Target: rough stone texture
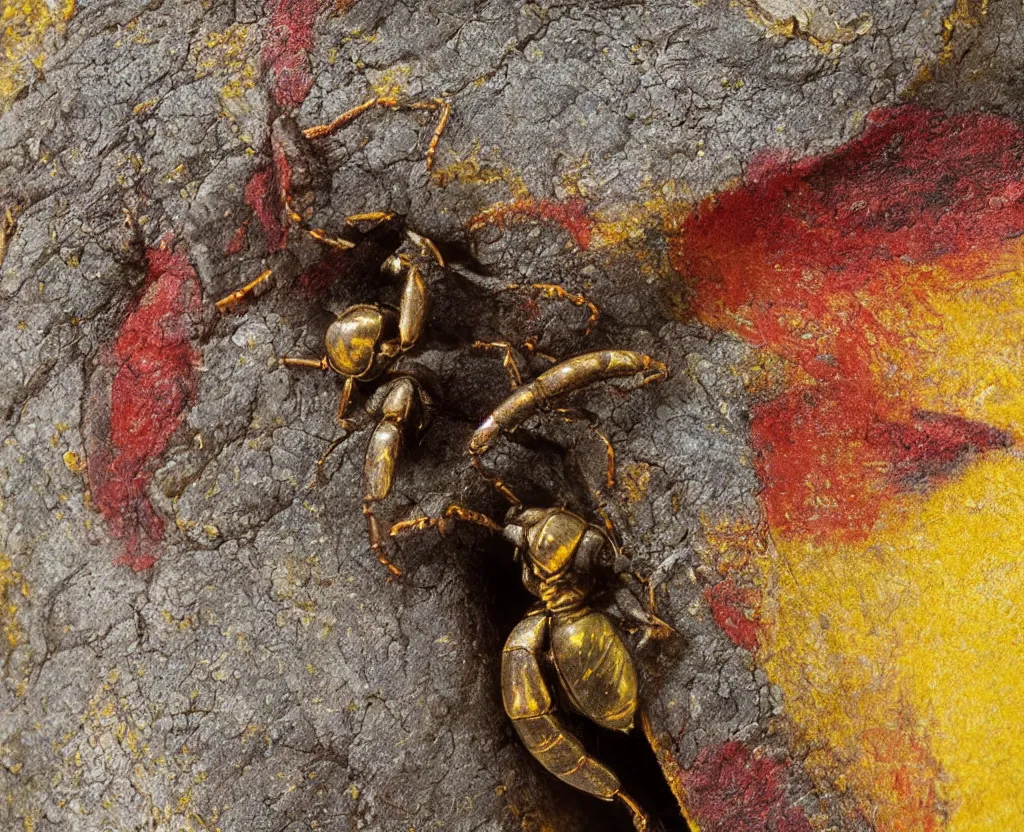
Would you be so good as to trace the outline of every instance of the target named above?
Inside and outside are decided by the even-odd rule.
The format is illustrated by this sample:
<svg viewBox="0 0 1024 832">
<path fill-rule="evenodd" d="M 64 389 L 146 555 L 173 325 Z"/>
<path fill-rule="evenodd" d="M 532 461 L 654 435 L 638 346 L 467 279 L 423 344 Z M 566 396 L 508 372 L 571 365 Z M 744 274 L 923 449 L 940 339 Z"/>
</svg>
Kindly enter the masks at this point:
<svg viewBox="0 0 1024 832">
<path fill-rule="evenodd" d="M 80 2 L 65 31 L 52 30 L 40 69 L 0 119 L 0 208 L 17 214 L 0 268 L 3 442 L 0 452 L 0 618 L 5 632 L 0 737 L 3 827 L 31 830 L 170 829 L 322 830 L 628 828 L 628 819 L 551 781 L 518 745 L 501 709 L 497 670 L 502 640 L 527 605 L 506 545 L 473 530 L 405 539 L 394 553 L 407 578 L 390 584 L 368 550 L 358 496 L 365 428 L 343 443 L 317 481 L 316 460 L 335 433 L 336 380 L 278 367 L 278 355 L 317 353 L 329 310 L 394 294 L 374 277 L 385 248 L 370 240 L 360 255 L 334 256 L 294 230 L 285 238 L 274 182 L 275 145 L 309 168 L 316 222 L 340 231 L 339 217 L 368 209 L 396 211 L 416 230 L 471 256 L 431 281 L 436 300 L 427 344 L 416 360 L 439 402 L 428 435 L 408 456 L 383 517 L 390 521 L 437 511 L 454 499 L 500 517 L 504 505 L 473 477 L 463 450 L 470 431 L 508 387 L 497 359 L 466 348 L 471 340 L 542 334 L 541 348 L 561 356 L 606 345 L 647 351 L 671 365 L 671 381 L 626 395 L 594 388 L 577 403 L 597 415 L 619 452 L 620 486 L 605 500 L 633 555 L 632 568 L 657 586 L 658 609 L 679 633 L 638 653 L 649 733 L 672 780 L 711 747 L 734 741 L 787 764 L 772 828 L 870 828 L 844 811 L 841 795 L 813 787 L 775 727 L 783 705 L 764 674 L 711 616 L 703 591 L 716 582 L 701 557 L 703 512 L 761 522 L 748 431 L 749 395 L 736 371 L 750 348 L 683 316 L 684 292 L 668 278 L 668 206 L 695 202 L 740 176 L 763 151 L 821 154 L 856 136 L 869 110 L 912 98 L 949 110 L 987 108 L 1020 118 L 1021 4 L 991 1 L 972 27 L 963 13 L 943 36 L 954 2 L 768 3 L 405 4 L 277 2 Z M 529 498 L 594 511 L 604 451 L 584 429 L 545 417 L 535 428 L 548 442 L 502 445 L 491 461 Z M 375 112 L 315 144 L 295 140 L 293 126 L 318 124 L 374 93 L 448 98 L 453 112 L 431 176 L 422 159 L 434 120 L 429 115 Z M 599 329 L 583 339 L 583 311 L 503 287 L 541 281 L 588 293 L 604 311 Z M 212 303 L 268 266 L 276 268 L 275 288 L 222 317 Z M 651 785 L 661 827 L 685 828 Z M 637 744 L 612 752 L 615 767 L 630 769 Z"/>
</svg>

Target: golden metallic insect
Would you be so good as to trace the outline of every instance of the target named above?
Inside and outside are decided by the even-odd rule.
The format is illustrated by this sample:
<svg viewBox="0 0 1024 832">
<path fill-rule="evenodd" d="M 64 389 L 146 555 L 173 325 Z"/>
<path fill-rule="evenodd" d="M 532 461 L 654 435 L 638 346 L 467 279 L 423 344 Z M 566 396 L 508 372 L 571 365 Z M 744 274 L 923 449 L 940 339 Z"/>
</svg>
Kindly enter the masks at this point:
<svg viewBox="0 0 1024 832">
<path fill-rule="evenodd" d="M 669 375 L 666 365 L 647 355 L 629 351 L 612 349 L 588 353 L 570 358 L 552 367 L 527 384 L 516 385 L 512 372 L 513 392 L 493 410 L 472 435 L 468 446 L 473 466 L 515 506 L 521 506 L 521 502 L 504 481 L 485 469 L 481 458 L 490 449 L 501 433 L 513 431 L 527 419 L 542 409 L 553 409 L 556 399 L 580 390 L 593 383 L 643 373 L 642 385 L 664 380 Z M 606 480 L 609 485 L 614 484 L 614 452 L 607 437 L 595 430 L 605 443 L 608 456 L 608 469 Z M 510 347 L 506 344 L 487 344 L 508 350 L 506 365 L 512 364 Z"/>
<path fill-rule="evenodd" d="M 510 633 L 502 653 L 501 687 L 505 711 L 527 750 L 550 772 L 573 787 L 604 800 L 620 800 L 632 814 L 635 827 L 641 831 L 647 828 L 647 814 L 623 791 L 617 775 L 587 751 L 558 712 L 548 675 L 555 677 L 572 708 L 603 728 L 627 732 L 632 729 L 639 700 L 638 680 L 631 654 L 610 616 L 587 605 L 593 584 L 592 569 L 608 562 L 615 545 L 601 528 L 562 508 L 513 508 L 504 528 L 487 517 L 454 504 L 440 518 L 422 517 L 396 524 L 390 534 L 436 527 L 445 532 L 453 520 L 472 522 L 503 533 L 515 546 L 525 587 L 540 601 Z M 643 613 L 634 599 L 622 608 L 654 634 L 672 629 L 651 611 Z"/>
<path fill-rule="evenodd" d="M 430 265 L 444 266 L 444 259 L 430 240 L 407 229 L 404 244 L 381 265 L 383 274 L 403 281 L 398 309 L 379 304 L 356 304 L 339 313 L 325 332 L 325 354 L 319 358 L 283 357 L 281 363 L 287 366 L 333 371 L 345 379 L 337 410 L 337 418 L 345 433 L 331 444 L 318 463 L 321 467 L 328 456 L 347 436 L 353 424 L 345 417 L 356 382 L 373 382 L 389 374 L 395 377 L 371 398 L 368 408 L 380 417 L 368 443 L 363 466 L 363 513 L 366 518 L 371 549 L 393 577 L 403 574 L 387 557 L 373 506 L 389 496 L 405 440 L 417 437 L 424 427 L 430 399 L 414 376 L 402 374 L 397 361 L 416 347 L 425 327 L 429 308 L 429 292 L 422 270 Z M 366 214 L 348 218 L 352 222 L 367 220 L 384 221 L 392 218 L 386 214 Z M 225 297 L 224 301 L 235 302 L 251 291 L 251 284 Z"/>
<path fill-rule="evenodd" d="M 415 377 L 402 373 L 398 361 L 417 346 L 428 317 L 429 294 L 423 270 L 434 265 L 444 268 L 444 259 L 432 241 L 406 228 L 403 244 L 382 264 L 382 273 L 403 283 L 398 308 L 377 304 L 356 304 L 341 312 L 325 332 L 325 354 L 318 358 L 283 357 L 281 364 L 336 372 L 345 379 L 336 415 L 345 433 L 331 445 L 319 461 L 321 467 L 329 454 L 343 441 L 353 426 L 345 416 L 356 382 L 374 382 L 387 375 L 393 378 L 370 399 L 369 407 L 379 418 L 368 444 L 363 467 L 363 513 L 366 517 L 370 546 L 391 577 L 401 575 L 401 570 L 387 559 L 374 506 L 389 495 L 404 443 L 422 432 L 431 400 Z M 407 102 L 377 96 L 349 110 L 331 122 L 302 131 L 307 140 L 327 136 L 372 108 L 437 111 L 441 114 L 426 152 L 426 166 L 430 169 L 451 109 L 443 99 Z M 355 242 L 307 225 L 306 218 L 297 209 L 286 185 L 282 183 L 280 198 L 289 219 L 318 241 L 340 250 L 355 247 Z M 217 310 L 225 312 L 251 294 L 273 274 L 269 269 L 216 302 Z M 370 212 L 346 217 L 346 228 L 361 223 L 384 223 L 394 218 L 387 212 Z"/>
</svg>

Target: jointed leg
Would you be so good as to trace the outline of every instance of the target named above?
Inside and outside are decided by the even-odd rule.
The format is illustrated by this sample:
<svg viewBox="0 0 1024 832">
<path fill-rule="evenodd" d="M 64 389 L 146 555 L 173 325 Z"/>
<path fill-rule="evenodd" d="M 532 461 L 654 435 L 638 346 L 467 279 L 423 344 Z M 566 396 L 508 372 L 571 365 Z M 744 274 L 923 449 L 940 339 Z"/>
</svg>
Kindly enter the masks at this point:
<svg viewBox="0 0 1024 832">
<path fill-rule="evenodd" d="M 483 478 L 495 488 L 514 506 L 518 508 L 522 506 L 522 502 L 501 479 L 494 475 L 483 466 L 482 461 L 479 454 L 473 454 L 471 458 L 473 466 Z"/>
<path fill-rule="evenodd" d="M 288 214 L 288 218 L 314 239 L 339 250 L 347 250 L 355 247 L 355 243 L 345 239 L 332 237 L 322 228 L 308 226 L 305 217 L 295 210 L 288 193 L 284 193 L 283 198 Z"/>
<path fill-rule="evenodd" d="M 485 515 L 457 504 L 451 504 L 439 517 L 424 516 L 396 523 L 392 526 L 389 534 L 394 537 L 409 531 L 421 531 L 431 528 L 437 528 L 441 534 L 445 534 L 451 527 L 451 521 L 458 521 L 474 523 L 494 531 L 501 532 L 503 527 L 498 524 Z"/>
<path fill-rule="evenodd" d="M 643 633 L 637 648 L 641 648 L 652 639 L 661 640 L 678 631 L 658 615 L 654 593 L 654 584 L 634 573 L 624 573 L 626 583 L 618 588 L 614 594 L 616 604 L 623 615 L 638 626 L 630 628 L 622 622 L 625 628 L 631 631 L 641 629 Z M 646 597 L 646 608 L 634 592 L 632 585 L 632 578 L 644 586 Z"/>
<path fill-rule="evenodd" d="M 553 364 L 558 363 L 558 359 L 550 354 L 542 352 L 537 347 L 539 337 L 535 335 L 527 338 L 523 343 L 521 349 L 525 352 L 536 356 Z"/>
<path fill-rule="evenodd" d="M 327 459 L 333 451 L 337 449 L 348 436 L 354 427 L 353 422 L 343 417 L 348 406 L 355 381 L 354 377 L 347 377 L 339 401 L 337 419 L 344 433 L 332 442 L 317 463 L 318 471 L 321 471 Z"/>
<path fill-rule="evenodd" d="M 649 373 L 642 382 L 640 386 L 646 386 L 647 384 L 656 383 L 666 380 L 670 374 L 667 365 L 648 356 L 647 359 L 650 366 L 647 368 Z"/>
<path fill-rule="evenodd" d="M 634 828 L 639 832 L 645 832 L 648 827 L 648 817 L 638 804 L 625 793 L 620 790 L 614 796 L 622 802 L 623 802 L 632 815 Z"/>
<path fill-rule="evenodd" d="M 279 360 L 282 366 L 291 366 L 315 369 L 325 371 L 329 368 L 327 357 L 325 356 L 319 359 L 314 359 L 294 357 L 283 357 Z"/>
<path fill-rule="evenodd" d="M 476 341 L 471 344 L 471 348 L 478 349 L 491 349 L 498 350 L 503 352 L 502 364 L 508 374 L 510 386 L 513 391 L 522 385 L 522 377 L 514 358 L 514 352 L 511 344 L 504 342 L 486 342 Z"/>
<path fill-rule="evenodd" d="M 367 520 L 368 528 L 368 535 L 371 549 L 375 554 L 380 563 L 389 570 L 389 580 L 394 577 L 400 577 L 403 573 L 399 568 L 389 561 L 383 546 L 379 523 L 373 510 L 371 501 L 363 501 L 363 513 Z"/>
<path fill-rule="evenodd" d="M 570 408 L 556 408 L 551 410 L 564 420 L 571 423 L 576 422 L 585 422 L 589 428 L 601 441 L 605 447 L 607 461 L 605 483 L 610 490 L 615 487 L 615 451 L 610 439 L 597 427 L 593 420 L 578 410 Z"/>
<path fill-rule="evenodd" d="M 254 291 L 258 286 L 271 277 L 273 271 L 268 269 L 264 271 L 253 280 L 226 296 L 217 301 L 215 305 L 218 311 L 222 313 L 226 312 L 230 307 Z"/>
<path fill-rule="evenodd" d="M 394 214 L 387 212 L 365 212 L 347 216 L 345 220 L 346 225 L 353 225 L 363 222 L 372 222 L 376 224 L 380 224 L 389 221 L 394 218 Z"/>
<path fill-rule="evenodd" d="M 586 307 L 589 311 L 589 315 L 586 328 L 583 336 L 589 335 L 600 318 L 600 308 L 582 294 L 572 294 L 560 286 L 554 284 L 536 283 L 528 287 L 540 291 L 542 297 L 549 299 L 561 299 L 566 300 L 580 307 Z M 524 288 L 521 284 L 509 284 L 507 288 L 512 290 Z"/>
<path fill-rule="evenodd" d="M 450 105 L 442 99 L 430 99 L 405 103 L 394 97 L 374 97 L 350 109 L 328 123 L 311 127 L 303 131 L 306 138 L 313 139 L 324 137 L 345 126 L 367 111 L 376 107 L 396 111 L 406 110 L 411 111 L 440 111 L 440 117 L 426 152 L 426 164 L 427 170 L 431 169 L 441 135 L 446 127 L 450 116 Z"/>
<path fill-rule="evenodd" d="M 355 380 L 353 376 L 348 376 L 345 381 L 339 401 L 337 412 L 337 419 L 340 425 L 346 429 L 350 429 L 351 423 L 345 416 L 355 384 Z"/>
</svg>

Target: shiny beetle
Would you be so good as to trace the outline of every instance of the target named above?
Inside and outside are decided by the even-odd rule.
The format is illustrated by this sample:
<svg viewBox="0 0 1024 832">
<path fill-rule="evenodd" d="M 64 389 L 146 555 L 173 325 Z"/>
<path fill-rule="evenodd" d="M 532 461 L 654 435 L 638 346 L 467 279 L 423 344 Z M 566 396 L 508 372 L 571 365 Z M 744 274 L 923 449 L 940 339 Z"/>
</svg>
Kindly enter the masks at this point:
<svg viewBox="0 0 1024 832">
<path fill-rule="evenodd" d="M 542 667 L 549 664 L 573 708 L 602 728 L 627 732 L 632 728 L 638 705 L 638 681 L 632 658 L 624 640 L 608 616 L 586 605 L 592 582 L 590 567 L 610 542 L 602 530 L 563 508 L 529 508 L 515 512 L 502 533 L 516 545 L 525 587 L 542 602 L 513 629 L 503 648 L 501 684 L 504 708 L 522 742 L 542 766 L 568 784 L 603 800 L 620 799 L 632 813 L 635 828 L 647 829 L 647 816 L 623 790 L 615 772 L 590 755 L 560 716 Z"/>
<path fill-rule="evenodd" d="M 468 446 L 473 466 L 514 505 L 519 506 L 521 502 L 504 482 L 486 470 L 482 464 L 482 458 L 502 432 L 511 432 L 539 410 L 552 408 L 557 398 L 580 390 L 593 383 L 640 373 L 644 374 L 643 385 L 664 380 L 668 375 L 668 369 L 663 363 L 646 355 L 629 351 L 612 349 L 588 353 L 570 358 L 548 369 L 531 382 L 516 387 L 510 395 L 493 410 L 472 435 Z M 597 430 L 608 449 L 608 466 L 607 483 L 614 484 L 614 454 L 610 442 Z"/>
<path fill-rule="evenodd" d="M 383 274 L 403 281 L 399 308 L 375 304 L 359 304 L 348 307 L 328 326 L 325 335 L 325 355 L 319 358 L 282 357 L 282 365 L 336 372 L 345 379 L 336 415 L 345 433 L 331 444 L 319 462 L 321 466 L 328 456 L 347 436 L 353 424 L 345 417 L 356 382 L 373 382 L 388 374 L 396 376 L 370 398 L 369 409 L 380 417 L 368 443 L 363 468 L 363 513 L 366 517 L 370 547 L 392 577 L 403 574 L 386 556 L 374 506 L 389 495 L 405 440 L 417 437 L 424 427 L 430 399 L 417 380 L 396 368 L 397 361 L 416 347 L 425 327 L 429 308 L 429 294 L 422 270 L 430 265 L 444 266 L 444 259 L 429 239 L 407 229 L 405 243 L 381 265 Z M 358 215 L 349 221 L 391 219 L 387 214 Z M 227 297 L 234 300 L 241 298 L 237 292 Z"/>
<path fill-rule="evenodd" d="M 445 534 L 455 521 L 472 522 L 501 533 L 516 546 L 516 558 L 522 563 L 522 580 L 527 590 L 541 601 L 513 629 L 502 649 L 501 686 L 504 708 L 523 744 L 542 766 L 569 785 L 603 800 L 618 799 L 631 811 L 636 829 L 647 829 L 647 815 L 622 789 L 616 773 L 588 753 L 558 712 L 548 675 L 556 679 L 572 708 L 603 728 L 628 732 L 633 726 L 639 698 L 637 675 L 631 655 L 616 626 L 606 614 L 589 606 L 594 567 L 611 568 L 617 551 L 610 537 L 599 527 L 563 508 L 511 508 L 504 527 L 485 516 L 455 503 L 439 517 L 419 517 L 393 525 L 391 535 L 434 527 Z M 673 630 L 653 612 L 653 594 L 650 599 L 651 609 L 645 612 L 625 586 L 615 597 L 624 612 L 642 624 L 647 633 L 640 643 Z"/>
<path fill-rule="evenodd" d="M 374 382 L 386 375 L 395 377 L 370 398 L 369 407 L 379 418 L 368 445 L 363 466 L 363 513 L 366 517 L 370 547 L 392 577 L 403 574 L 386 556 L 374 505 L 388 497 L 405 440 L 418 436 L 424 427 L 430 400 L 420 384 L 413 376 L 401 372 L 398 360 L 416 347 L 428 318 L 429 294 L 424 277 L 425 268 L 446 265 L 434 242 L 406 228 L 403 244 L 381 265 L 383 274 L 403 283 L 398 308 L 377 304 L 354 304 L 338 315 L 325 332 L 325 354 L 319 358 L 282 357 L 281 364 L 336 372 L 345 379 L 336 415 L 345 433 L 330 445 L 318 464 L 322 466 L 328 455 L 345 439 L 352 427 L 346 413 L 356 382 Z M 431 169 L 440 138 L 450 116 L 450 106 L 442 99 L 407 102 L 388 97 L 374 97 L 349 110 L 331 122 L 306 129 L 302 134 L 309 140 L 324 138 L 373 108 L 439 112 L 438 122 L 426 152 L 426 168 Z M 282 184 L 280 197 L 289 221 L 318 241 L 339 250 L 354 248 L 355 242 L 330 235 L 322 228 L 309 227 L 293 200 L 286 183 Z M 273 274 L 269 268 L 245 285 L 215 302 L 217 310 L 225 312 L 252 293 Z M 387 212 L 370 212 L 346 217 L 346 228 L 361 223 L 386 223 L 394 218 Z"/>
</svg>

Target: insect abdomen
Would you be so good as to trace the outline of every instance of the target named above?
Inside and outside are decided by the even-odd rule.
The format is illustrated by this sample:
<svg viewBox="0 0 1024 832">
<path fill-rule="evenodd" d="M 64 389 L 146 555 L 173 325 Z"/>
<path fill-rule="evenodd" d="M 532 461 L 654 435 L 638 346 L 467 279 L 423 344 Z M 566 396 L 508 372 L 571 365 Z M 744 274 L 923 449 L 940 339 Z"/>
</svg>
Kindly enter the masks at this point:
<svg viewBox="0 0 1024 832">
<path fill-rule="evenodd" d="M 551 649 L 554 663 L 564 687 L 580 712 L 602 727 L 625 731 L 631 729 L 638 704 L 638 682 L 631 655 L 616 627 L 604 613 L 588 608 L 572 612 L 555 614 L 551 623 Z"/>
<path fill-rule="evenodd" d="M 602 799 L 611 800 L 618 794 L 621 785 L 614 773 L 588 754 L 555 711 L 553 702 L 540 668 L 539 657 L 546 639 L 547 615 L 530 615 L 511 632 L 504 649 L 502 663 L 502 690 L 505 709 L 523 743 L 533 756 L 550 772 L 574 787 Z"/>
</svg>

